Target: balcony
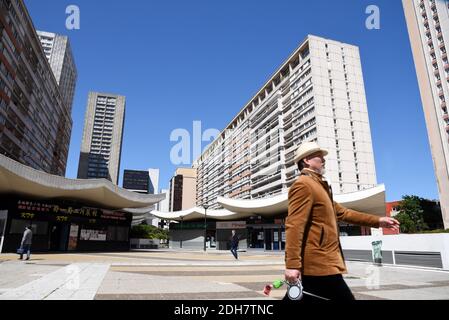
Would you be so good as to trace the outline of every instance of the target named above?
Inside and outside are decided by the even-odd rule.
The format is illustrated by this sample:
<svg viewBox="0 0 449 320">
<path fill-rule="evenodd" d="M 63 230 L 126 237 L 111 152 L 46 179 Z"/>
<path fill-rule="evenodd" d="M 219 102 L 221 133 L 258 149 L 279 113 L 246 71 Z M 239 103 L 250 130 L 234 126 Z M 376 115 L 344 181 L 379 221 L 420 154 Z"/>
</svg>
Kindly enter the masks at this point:
<svg viewBox="0 0 449 320">
<path fill-rule="evenodd" d="M 447 130 L 445 131 L 449 133 L 449 125 L 447 125 L 445 129 Z"/>
<path fill-rule="evenodd" d="M 428 39 L 427 43 L 429 44 L 427 45 L 431 45 L 433 43 L 432 40 L 433 39 Z"/>
<path fill-rule="evenodd" d="M 448 70 L 449 68 L 449 63 L 445 63 L 444 68 L 446 70 Z"/>
<path fill-rule="evenodd" d="M 439 73 L 439 69 L 438 68 L 434 70 L 434 75 L 438 75 Z"/>
<path fill-rule="evenodd" d="M 443 90 L 440 90 L 439 93 L 439 97 L 444 96 L 444 94 Z"/>
<path fill-rule="evenodd" d="M 449 121 L 449 116 L 446 112 L 444 115 L 443 113 L 443 120 L 447 121 L 448 119 Z"/>
<path fill-rule="evenodd" d="M 442 102 L 441 103 L 441 107 L 444 108 L 446 107 L 446 102 L 444 101 Z"/>
<path fill-rule="evenodd" d="M 442 55 L 442 59 L 448 58 L 447 57 L 447 53 L 443 53 Z"/>
</svg>

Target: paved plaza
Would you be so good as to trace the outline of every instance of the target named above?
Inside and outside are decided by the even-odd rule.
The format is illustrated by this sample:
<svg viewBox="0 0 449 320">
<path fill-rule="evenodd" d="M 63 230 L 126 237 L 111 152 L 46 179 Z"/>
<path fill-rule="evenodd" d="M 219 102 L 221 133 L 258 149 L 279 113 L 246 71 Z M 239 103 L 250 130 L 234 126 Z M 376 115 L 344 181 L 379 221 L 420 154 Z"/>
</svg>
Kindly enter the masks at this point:
<svg viewBox="0 0 449 320">
<path fill-rule="evenodd" d="M 19 261 L 17 255 L 9 254 L 0 254 L 0 300 L 139 300 L 158 300 L 162 299 L 177 300 L 187 299 L 192 300 L 279 300 L 285 295 L 285 288 L 273 289 L 269 297 L 263 296 L 263 289 L 265 285 L 283 277 L 284 264 L 282 252 L 251 251 L 239 253 L 239 260 L 235 260 L 229 252 L 207 251 L 147 250 L 115 253 L 57 254 L 33 254 L 30 261 Z M 404 300 L 415 299 L 422 300 L 449 299 L 449 272 L 433 269 L 402 266 L 375 266 L 369 263 L 355 262 L 347 262 L 349 273 L 344 277 L 358 300 Z"/>
</svg>

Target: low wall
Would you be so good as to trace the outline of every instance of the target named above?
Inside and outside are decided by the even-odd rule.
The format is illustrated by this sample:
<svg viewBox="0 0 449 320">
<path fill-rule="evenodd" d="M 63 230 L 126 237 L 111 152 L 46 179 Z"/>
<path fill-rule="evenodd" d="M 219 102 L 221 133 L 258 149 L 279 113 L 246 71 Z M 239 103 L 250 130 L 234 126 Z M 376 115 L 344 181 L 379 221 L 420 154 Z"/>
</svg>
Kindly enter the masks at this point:
<svg viewBox="0 0 449 320">
<path fill-rule="evenodd" d="M 159 239 L 130 239 L 130 245 L 132 249 L 158 249 L 160 241 Z"/>
<path fill-rule="evenodd" d="M 399 235 L 367 236 L 357 236 L 341 237 L 340 240 L 346 260 L 367 261 L 373 261 L 372 254 L 372 242 L 378 240 L 382 240 L 382 259 L 383 263 L 400 265 L 407 265 L 427 267 L 438 268 L 445 270 L 449 270 L 449 234 L 401 234 Z"/>
</svg>

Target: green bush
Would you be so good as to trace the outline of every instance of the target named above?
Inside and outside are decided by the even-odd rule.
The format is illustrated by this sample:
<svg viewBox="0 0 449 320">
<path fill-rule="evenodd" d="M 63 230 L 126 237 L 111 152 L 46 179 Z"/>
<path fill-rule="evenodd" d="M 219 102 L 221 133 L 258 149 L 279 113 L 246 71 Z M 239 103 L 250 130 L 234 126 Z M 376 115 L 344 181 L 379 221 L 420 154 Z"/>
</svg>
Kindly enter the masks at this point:
<svg viewBox="0 0 449 320">
<path fill-rule="evenodd" d="M 157 239 L 168 240 L 168 231 L 166 230 L 160 229 L 151 225 L 138 225 L 132 227 L 130 236 L 131 238 L 148 239 Z"/>
</svg>

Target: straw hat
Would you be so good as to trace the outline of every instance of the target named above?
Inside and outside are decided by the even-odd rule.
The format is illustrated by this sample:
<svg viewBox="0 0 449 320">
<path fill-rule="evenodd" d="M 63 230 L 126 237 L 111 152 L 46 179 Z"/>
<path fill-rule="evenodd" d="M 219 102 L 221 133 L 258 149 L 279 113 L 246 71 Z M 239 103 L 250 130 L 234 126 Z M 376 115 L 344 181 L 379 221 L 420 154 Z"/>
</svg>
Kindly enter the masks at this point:
<svg viewBox="0 0 449 320">
<path fill-rule="evenodd" d="M 322 152 L 323 156 L 324 156 L 328 155 L 328 151 L 319 147 L 319 145 L 315 142 L 305 142 L 299 146 L 295 154 L 294 162 L 297 163 L 301 160 L 308 156 L 318 152 Z"/>
</svg>

